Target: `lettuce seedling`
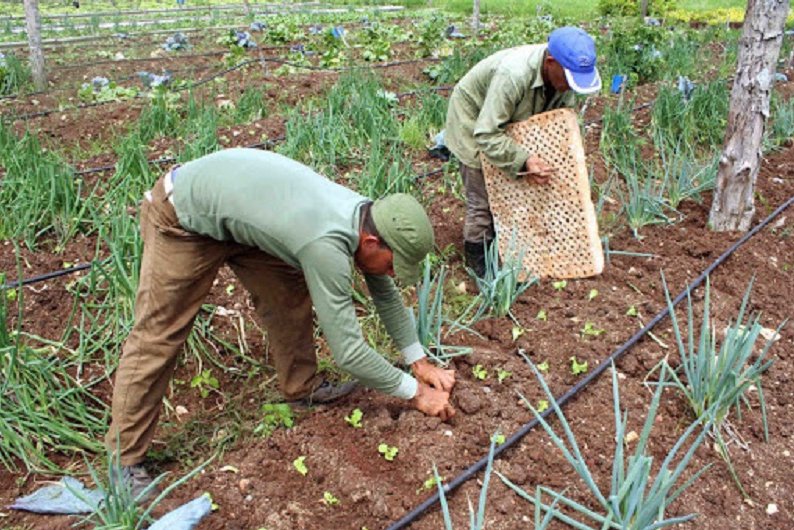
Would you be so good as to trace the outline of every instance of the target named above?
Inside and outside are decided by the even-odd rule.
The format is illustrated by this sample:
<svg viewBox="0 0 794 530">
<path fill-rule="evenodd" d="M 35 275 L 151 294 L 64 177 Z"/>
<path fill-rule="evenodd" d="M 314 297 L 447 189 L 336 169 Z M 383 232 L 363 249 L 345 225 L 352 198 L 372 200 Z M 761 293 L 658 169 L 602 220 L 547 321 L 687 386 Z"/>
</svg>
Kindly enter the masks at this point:
<svg viewBox="0 0 794 530">
<path fill-rule="evenodd" d="M 552 287 L 557 291 L 559 291 L 564 290 L 567 286 L 567 280 L 561 280 L 552 283 Z"/>
<path fill-rule="evenodd" d="M 339 504 L 339 499 L 334 496 L 331 492 L 327 491 L 326 490 L 323 494 L 323 502 L 328 505 L 330 506 L 334 506 Z"/>
<path fill-rule="evenodd" d="M 293 461 L 293 465 L 297 472 L 304 476 L 306 476 L 308 472 L 308 469 L 305 463 L 306 456 L 300 456 Z"/>
<path fill-rule="evenodd" d="M 536 319 L 539 320 L 543 321 L 547 321 L 547 313 L 545 309 L 540 309 L 542 310 L 539 310 L 536 316 Z"/>
<path fill-rule="evenodd" d="M 597 297 L 599 293 L 597 289 L 591 289 L 588 294 L 588 301 L 591 301 Z"/>
<path fill-rule="evenodd" d="M 571 363 L 571 371 L 573 375 L 579 375 L 588 372 L 588 362 L 586 361 L 580 363 L 575 356 L 570 357 Z"/>
<path fill-rule="evenodd" d="M 498 382 L 501 383 L 506 379 L 512 375 L 512 372 L 506 370 L 500 369 L 499 369 L 497 374 Z"/>
<path fill-rule="evenodd" d="M 584 326 L 580 332 L 582 337 L 591 336 L 599 336 L 606 332 L 602 329 L 596 328 L 594 322 L 586 322 Z"/>
<path fill-rule="evenodd" d="M 487 377 L 487 371 L 481 364 L 477 364 L 472 368 L 472 372 L 475 378 L 479 380 L 485 380 Z"/>
<path fill-rule="evenodd" d="M 385 460 L 392 462 L 398 453 L 399 449 L 395 446 L 390 446 L 385 443 L 381 443 L 378 447 L 378 452 L 382 454 Z"/>
<path fill-rule="evenodd" d="M 362 426 L 361 420 L 363 416 L 363 412 L 357 408 L 352 411 L 350 415 L 345 417 L 345 421 L 353 427 L 356 428 L 361 428 Z"/>
</svg>

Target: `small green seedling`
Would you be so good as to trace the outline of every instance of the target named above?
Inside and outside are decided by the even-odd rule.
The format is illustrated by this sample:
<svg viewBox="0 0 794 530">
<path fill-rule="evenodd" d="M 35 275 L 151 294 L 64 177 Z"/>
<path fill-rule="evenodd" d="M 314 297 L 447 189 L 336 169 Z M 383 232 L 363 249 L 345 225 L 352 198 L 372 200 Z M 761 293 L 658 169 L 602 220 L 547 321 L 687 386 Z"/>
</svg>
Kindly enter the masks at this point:
<svg viewBox="0 0 794 530">
<path fill-rule="evenodd" d="M 525 333 L 525 329 L 519 326 L 513 326 L 512 329 L 512 340 L 514 341 Z"/>
<path fill-rule="evenodd" d="M 501 433 L 497 433 L 492 436 L 492 440 L 496 445 L 500 445 L 504 443 L 506 439 L 505 435 Z"/>
<path fill-rule="evenodd" d="M 290 405 L 283 403 L 265 403 L 261 408 L 263 415 L 262 420 L 254 429 L 253 434 L 266 437 L 271 435 L 276 429 L 282 426 L 286 428 L 290 428 L 294 426 L 294 415 Z"/>
<path fill-rule="evenodd" d="M 16 301 L 17 297 L 17 291 L 13 289 L 11 289 L 6 291 L 6 300 L 12 302 Z"/>
<path fill-rule="evenodd" d="M 597 297 L 599 293 L 597 289 L 591 289 L 588 294 L 588 301 L 592 301 L 593 300 Z"/>
<path fill-rule="evenodd" d="M 422 486 L 415 491 L 418 495 L 424 491 L 428 491 L 434 488 L 437 483 L 436 476 L 432 476 L 423 482 Z M 444 477 L 439 477 L 439 482 L 443 482 L 445 480 Z"/>
<path fill-rule="evenodd" d="M 597 337 L 605 333 L 605 330 L 596 328 L 594 322 L 586 322 L 584 327 L 580 330 L 582 337 L 591 336 Z"/>
<path fill-rule="evenodd" d="M 306 456 L 299 456 L 293 461 L 293 465 L 297 472 L 301 474 L 302 476 L 306 476 L 308 472 L 308 469 L 305 463 Z"/>
<path fill-rule="evenodd" d="M 488 377 L 487 371 L 481 364 L 477 364 L 472 368 L 472 372 L 475 378 L 479 380 L 484 380 Z"/>
<path fill-rule="evenodd" d="M 193 377 L 190 384 L 191 388 L 198 388 L 202 398 L 207 398 L 211 390 L 219 388 L 219 381 L 212 374 L 211 370 L 204 370 L 199 374 Z"/>
<path fill-rule="evenodd" d="M 382 454 L 384 459 L 390 462 L 394 460 L 394 459 L 398 453 L 399 449 L 395 446 L 390 446 L 385 443 L 381 443 L 378 447 L 378 452 Z"/>
<path fill-rule="evenodd" d="M 363 416 L 363 412 L 357 408 L 352 411 L 350 415 L 345 417 L 345 421 L 353 427 L 356 428 L 362 428 L 361 420 Z"/>
<path fill-rule="evenodd" d="M 538 364 L 537 366 L 538 370 L 546 374 L 549 370 L 549 365 L 548 360 L 544 360 L 543 362 Z"/>
<path fill-rule="evenodd" d="M 232 295 L 235 289 L 235 288 L 234 284 L 228 284 L 225 289 L 226 294 L 228 295 Z"/>
<path fill-rule="evenodd" d="M 567 280 L 561 280 L 552 283 L 552 287 L 557 291 L 561 291 L 565 289 L 567 286 Z"/>
<path fill-rule="evenodd" d="M 570 357 L 571 363 L 571 371 L 573 375 L 579 375 L 588 372 L 588 362 L 586 361 L 580 363 L 575 356 Z"/>
<path fill-rule="evenodd" d="M 628 316 L 633 317 L 637 317 L 639 314 L 637 308 L 633 305 L 628 308 L 628 309 L 625 314 Z"/>
<path fill-rule="evenodd" d="M 547 321 L 547 313 L 545 309 L 540 309 L 542 310 L 539 310 L 536 316 L 536 319 L 542 321 Z"/>
<path fill-rule="evenodd" d="M 331 492 L 327 491 L 326 490 L 323 494 L 323 502 L 328 505 L 330 506 L 334 506 L 339 504 L 339 499 L 334 496 Z"/>
<path fill-rule="evenodd" d="M 500 369 L 499 369 L 497 374 L 498 382 L 501 383 L 512 375 L 512 372 L 506 370 Z"/>
<path fill-rule="evenodd" d="M 542 413 L 543 412 L 549 408 L 549 402 L 546 400 L 539 400 L 536 409 L 538 413 Z"/>
</svg>

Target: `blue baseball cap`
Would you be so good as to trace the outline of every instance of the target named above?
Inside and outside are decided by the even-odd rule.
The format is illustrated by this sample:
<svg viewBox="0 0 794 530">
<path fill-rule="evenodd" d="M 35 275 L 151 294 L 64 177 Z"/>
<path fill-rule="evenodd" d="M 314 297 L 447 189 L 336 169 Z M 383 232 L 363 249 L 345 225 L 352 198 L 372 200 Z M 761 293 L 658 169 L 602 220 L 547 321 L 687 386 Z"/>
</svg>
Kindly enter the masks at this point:
<svg viewBox="0 0 794 530">
<path fill-rule="evenodd" d="M 569 86 L 576 92 L 582 94 L 590 94 L 598 92 L 601 88 L 601 79 L 596 67 L 596 56 L 595 43 L 592 37 L 582 29 L 568 26 L 556 29 L 549 35 L 548 50 L 551 56 L 563 67 Z"/>
</svg>

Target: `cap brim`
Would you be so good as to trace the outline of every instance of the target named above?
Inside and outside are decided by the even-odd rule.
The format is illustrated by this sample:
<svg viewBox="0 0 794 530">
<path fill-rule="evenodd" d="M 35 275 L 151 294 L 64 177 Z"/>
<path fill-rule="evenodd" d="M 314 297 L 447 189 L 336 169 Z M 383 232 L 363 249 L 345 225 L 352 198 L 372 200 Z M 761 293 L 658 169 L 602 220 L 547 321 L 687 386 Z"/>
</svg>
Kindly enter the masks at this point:
<svg viewBox="0 0 794 530">
<path fill-rule="evenodd" d="M 587 95 L 599 92 L 601 90 L 602 84 L 600 76 L 597 69 L 595 68 L 590 72 L 574 72 L 566 68 L 564 68 L 566 79 L 571 89 L 577 93 Z"/>
<path fill-rule="evenodd" d="M 394 266 L 395 274 L 399 281 L 405 286 L 412 286 L 419 282 L 422 271 L 422 263 L 410 263 L 402 256 L 394 252 Z"/>
</svg>

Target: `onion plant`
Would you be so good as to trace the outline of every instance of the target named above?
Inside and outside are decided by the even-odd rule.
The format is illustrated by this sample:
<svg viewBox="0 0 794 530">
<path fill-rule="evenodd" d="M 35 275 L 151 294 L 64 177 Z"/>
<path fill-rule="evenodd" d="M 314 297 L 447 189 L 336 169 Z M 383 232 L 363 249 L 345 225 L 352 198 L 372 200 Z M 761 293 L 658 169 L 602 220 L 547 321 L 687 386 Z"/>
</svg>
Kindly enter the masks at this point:
<svg viewBox="0 0 794 530">
<path fill-rule="evenodd" d="M 0 291 L 0 399 L 3 404 L 0 408 L 0 463 L 7 469 L 16 471 L 20 466 L 31 472 L 63 473 L 63 466 L 51 461 L 51 454 L 56 451 L 67 454 L 98 451 L 102 448 L 99 440 L 105 428 L 106 409 L 102 401 L 91 394 L 89 389 L 97 382 L 79 380 L 72 376 L 73 360 L 64 352 L 51 345 L 35 347 L 22 342 L 21 331 L 23 301 L 23 288 L 16 291 L 16 301 L 19 307 L 18 328 L 15 333 L 9 333 L 7 326 L 7 291 Z"/>
<path fill-rule="evenodd" d="M 697 326 L 693 313 L 692 300 L 688 293 L 686 336 L 683 332 L 673 309 L 666 283 L 664 287 L 680 357 L 680 367 L 674 371 L 665 359 L 662 363 L 663 368 L 672 374 L 672 382 L 667 384 L 681 391 L 695 416 L 701 416 L 710 410 L 714 417 L 714 435 L 722 449 L 721 453 L 740 491 L 745 494 L 731 461 L 723 433 L 726 429 L 729 417 L 734 413 L 741 420 L 741 405 L 751 408 L 747 390 L 754 388 L 757 392 L 761 412 L 765 438 L 768 439 L 768 426 L 765 401 L 761 380 L 762 376 L 774 362 L 766 357 L 775 339 L 771 337 L 757 354 L 756 344 L 762 330 L 760 315 L 745 315 L 753 283 L 751 279 L 744 296 L 734 323 L 728 326 L 721 347 L 717 349 L 716 333 L 710 323 L 710 285 L 708 280 L 705 287 L 702 318 L 699 335 L 696 342 L 694 330 Z M 778 333 L 785 322 L 778 327 Z"/>
<path fill-rule="evenodd" d="M 0 122 L 0 164 L 5 170 L 0 191 L 0 207 L 3 211 L 0 221 L 0 239 L 24 239 L 28 248 L 34 248 L 43 236 L 53 234 L 57 243 L 63 243 L 73 227 L 80 224 L 80 183 L 74 179 L 74 169 L 53 152 L 43 149 L 35 135 L 26 132 L 20 140 L 9 126 Z"/>
<path fill-rule="evenodd" d="M 450 322 L 444 314 L 444 287 L 447 276 L 446 266 L 441 266 L 434 277 L 429 255 L 425 260 L 422 279 L 417 290 L 417 303 L 415 319 L 419 340 L 428 356 L 438 361 L 445 362 L 451 357 L 471 353 L 471 347 L 453 346 L 443 345 L 443 325 Z"/>
<path fill-rule="evenodd" d="M 31 84 L 31 72 L 26 62 L 21 60 L 12 53 L 5 54 L 0 53 L 0 95 L 7 95 L 20 92 L 26 87 Z"/>
<path fill-rule="evenodd" d="M 480 293 L 479 298 L 480 305 L 471 320 L 473 322 L 490 313 L 497 317 L 501 317 L 509 315 L 513 318 L 510 309 L 517 298 L 532 285 L 538 282 L 538 277 L 533 277 L 523 264 L 524 251 L 518 249 L 515 234 L 512 234 L 508 249 L 500 262 L 498 243 L 498 235 L 490 245 L 486 245 L 484 252 L 485 256 L 485 273 L 482 278 L 475 276 L 475 280 Z"/>
<path fill-rule="evenodd" d="M 770 110 L 771 124 L 766 127 L 764 137 L 764 151 L 778 150 L 788 141 L 794 138 L 794 99 L 783 100 L 777 93 L 773 91 L 770 106 Z"/>
<path fill-rule="evenodd" d="M 658 468 L 653 463 L 653 458 L 647 452 L 651 430 L 656 419 L 665 380 L 666 370 L 662 370 L 660 383 L 654 393 L 647 417 L 633 453 L 626 456 L 627 412 L 621 410 L 617 371 L 612 366 L 613 406 L 616 444 L 614 452 L 609 491 L 602 491 L 589 468 L 568 422 L 540 372 L 528 357 L 521 352 L 535 374 L 552 407 L 550 411 L 543 415 L 521 394 L 522 399 L 587 488 L 598 508 L 592 508 L 569 498 L 562 493 L 546 487 L 540 487 L 540 493 L 532 496 L 497 471 L 503 482 L 520 496 L 545 513 L 554 512 L 553 518 L 581 530 L 595 529 L 650 530 L 673 526 L 694 519 L 696 514 L 672 517 L 665 516 L 665 511 L 708 467 L 701 468 L 676 488 L 679 482 L 710 427 L 710 413 L 705 414 L 685 429 Z M 552 412 L 556 415 L 563 433 L 559 435 L 544 417 Z M 543 493 L 559 503 L 559 510 L 541 499 Z"/>
</svg>

